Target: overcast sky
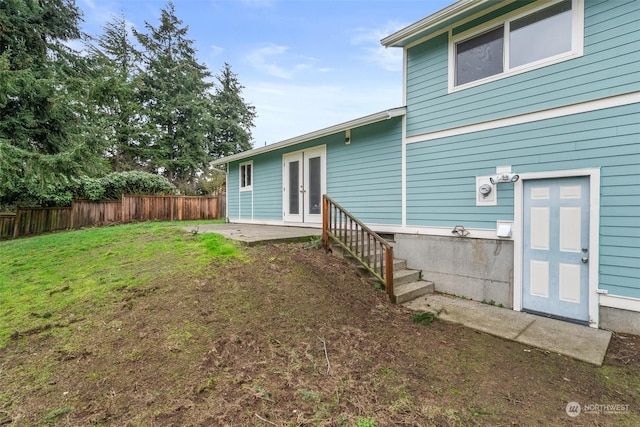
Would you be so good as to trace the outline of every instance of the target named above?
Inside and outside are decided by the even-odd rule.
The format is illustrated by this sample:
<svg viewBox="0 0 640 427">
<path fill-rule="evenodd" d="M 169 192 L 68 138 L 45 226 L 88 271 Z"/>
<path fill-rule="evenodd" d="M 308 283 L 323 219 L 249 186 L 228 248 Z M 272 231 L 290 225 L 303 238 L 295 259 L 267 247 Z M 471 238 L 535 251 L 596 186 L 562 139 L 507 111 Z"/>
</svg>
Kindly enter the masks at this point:
<svg viewBox="0 0 640 427">
<path fill-rule="evenodd" d="M 253 132 L 255 148 L 387 109 L 402 106 L 402 51 L 398 48 L 385 49 L 380 44 L 380 39 L 447 6 L 451 0 L 174 0 L 176 14 L 189 28 L 188 38 L 195 40 L 199 61 L 206 64 L 212 73 L 217 74 L 225 62 L 229 63 L 243 85 L 245 100 L 256 107 L 258 115 Z M 75 0 L 84 15 L 83 31 L 92 35 L 101 34 L 103 25 L 112 17 L 121 13 L 139 31 L 144 31 L 145 20 L 157 28 L 161 9 L 168 3 L 163 0 Z"/>
</svg>

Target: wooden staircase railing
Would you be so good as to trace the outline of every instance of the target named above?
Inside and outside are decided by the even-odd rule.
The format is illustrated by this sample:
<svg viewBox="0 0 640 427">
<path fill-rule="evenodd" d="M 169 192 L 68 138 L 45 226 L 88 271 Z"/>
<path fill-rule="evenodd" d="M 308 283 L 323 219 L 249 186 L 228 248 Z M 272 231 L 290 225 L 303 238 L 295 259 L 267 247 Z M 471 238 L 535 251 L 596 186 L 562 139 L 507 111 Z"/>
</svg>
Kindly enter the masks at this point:
<svg viewBox="0 0 640 427">
<path fill-rule="evenodd" d="M 388 242 L 361 222 L 327 195 L 323 195 L 323 232 L 322 236 L 325 249 L 330 249 L 331 239 L 338 244 L 352 256 L 385 285 L 385 290 L 390 299 L 394 301 L 393 278 L 393 248 Z"/>
</svg>

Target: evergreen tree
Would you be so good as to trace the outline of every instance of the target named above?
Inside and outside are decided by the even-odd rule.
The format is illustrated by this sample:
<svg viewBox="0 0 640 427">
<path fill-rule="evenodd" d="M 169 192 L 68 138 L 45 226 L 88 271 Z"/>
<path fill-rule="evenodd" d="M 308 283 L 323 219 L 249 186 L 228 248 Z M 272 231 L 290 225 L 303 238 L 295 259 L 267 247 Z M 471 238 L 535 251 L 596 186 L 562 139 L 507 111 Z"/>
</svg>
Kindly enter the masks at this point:
<svg viewBox="0 0 640 427">
<path fill-rule="evenodd" d="M 147 34 L 133 32 L 144 49 L 143 58 L 145 73 L 142 79 L 141 97 L 145 111 L 145 115 L 154 129 L 146 143 L 149 148 L 149 163 L 151 170 L 162 174 L 183 191 L 194 192 L 198 173 L 204 169 L 210 161 L 205 133 L 211 118 L 208 114 L 208 91 L 213 85 L 206 80 L 212 76 L 205 65 L 198 63 L 193 41 L 187 38 L 188 28 L 176 17 L 174 5 L 170 2 L 161 12 L 160 23 L 158 28 L 146 23 Z"/>
<path fill-rule="evenodd" d="M 83 59 L 62 43 L 80 37 L 78 26 L 80 14 L 72 0 L 37 1 L 33 0 L 1 0 L 0 8 L 0 204 L 13 204 L 24 198 L 33 199 L 59 181 L 66 181 L 84 173 L 95 171 L 101 164 L 99 160 L 101 150 L 94 145 L 95 140 L 86 137 L 92 133 L 87 127 L 86 115 L 87 95 L 83 81 L 87 71 Z"/>
<path fill-rule="evenodd" d="M 141 54 L 130 41 L 129 30 L 125 16 L 115 16 L 104 27 L 104 32 L 97 40 L 97 46 L 89 46 L 92 68 L 96 75 L 94 88 L 92 92 L 96 115 L 95 120 L 100 122 L 103 137 L 108 145 L 105 155 L 110 163 L 113 172 L 143 169 L 148 160 L 142 138 L 148 131 L 139 103 L 138 96 L 141 79 L 139 64 Z"/>
<path fill-rule="evenodd" d="M 225 63 L 221 73 L 215 77 L 219 84 L 216 88 L 211 105 L 214 119 L 212 128 L 209 132 L 209 136 L 212 141 L 210 153 L 214 159 L 238 153 L 252 148 L 251 137 L 251 129 L 254 125 L 256 114 L 255 107 L 246 103 L 242 96 L 243 87 L 239 82 L 237 75 L 233 73 L 229 64 Z"/>
</svg>

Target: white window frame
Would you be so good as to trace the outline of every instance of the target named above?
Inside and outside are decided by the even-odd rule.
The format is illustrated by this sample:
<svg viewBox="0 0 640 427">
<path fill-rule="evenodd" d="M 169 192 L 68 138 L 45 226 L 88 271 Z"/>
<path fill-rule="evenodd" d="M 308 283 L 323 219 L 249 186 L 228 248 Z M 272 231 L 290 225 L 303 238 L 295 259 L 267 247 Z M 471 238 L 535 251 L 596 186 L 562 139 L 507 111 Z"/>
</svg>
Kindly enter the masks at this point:
<svg viewBox="0 0 640 427">
<path fill-rule="evenodd" d="M 254 179 L 254 172 L 253 161 L 244 162 L 239 164 L 239 187 L 240 191 L 252 191 L 253 187 Z M 243 185 L 243 174 L 246 178 L 246 165 L 250 166 L 251 174 L 250 178 L 251 178 L 250 185 Z"/>
<path fill-rule="evenodd" d="M 532 4 L 528 7 L 500 17 L 457 35 L 453 36 L 453 28 L 449 30 L 449 36 L 448 81 L 449 93 L 455 92 L 529 71 L 582 56 L 584 52 L 584 0 L 572 0 L 572 49 L 566 52 L 516 67 L 509 69 L 509 35 L 511 22 L 546 8 L 564 0 L 555 0 Z M 503 72 L 460 85 L 455 86 L 456 70 L 456 44 L 494 29 L 502 25 L 504 26 L 503 63 Z"/>
</svg>

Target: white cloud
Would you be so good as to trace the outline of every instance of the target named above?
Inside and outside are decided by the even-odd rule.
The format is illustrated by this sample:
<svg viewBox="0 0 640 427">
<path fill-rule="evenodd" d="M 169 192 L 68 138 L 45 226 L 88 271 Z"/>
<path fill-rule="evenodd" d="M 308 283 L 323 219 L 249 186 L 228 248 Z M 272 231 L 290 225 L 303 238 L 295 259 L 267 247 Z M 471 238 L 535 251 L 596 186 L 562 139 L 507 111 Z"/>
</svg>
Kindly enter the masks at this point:
<svg viewBox="0 0 640 427">
<path fill-rule="evenodd" d="M 224 51 L 224 48 L 216 45 L 212 45 L 211 44 L 209 53 L 214 56 L 216 56 L 220 54 Z"/>
<path fill-rule="evenodd" d="M 383 27 L 374 29 L 366 28 L 359 28 L 352 31 L 351 43 L 362 48 L 365 54 L 365 60 L 375 64 L 380 68 L 387 71 L 402 71 L 402 50 L 395 48 L 385 48 L 380 44 L 380 40 L 388 35 L 405 26 L 405 25 L 398 22 L 389 22 Z"/>
<path fill-rule="evenodd" d="M 255 49 L 248 53 L 245 58 L 253 68 L 263 73 L 273 77 L 277 77 L 283 79 L 291 79 L 298 73 L 312 68 L 309 62 L 314 59 L 306 58 L 291 58 L 285 55 L 289 49 L 288 47 L 274 44 L 268 44 L 268 45 Z M 294 63 L 302 59 L 308 61 L 302 62 Z M 293 64 L 287 65 L 288 62 L 294 62 Z"/>
</svg>

